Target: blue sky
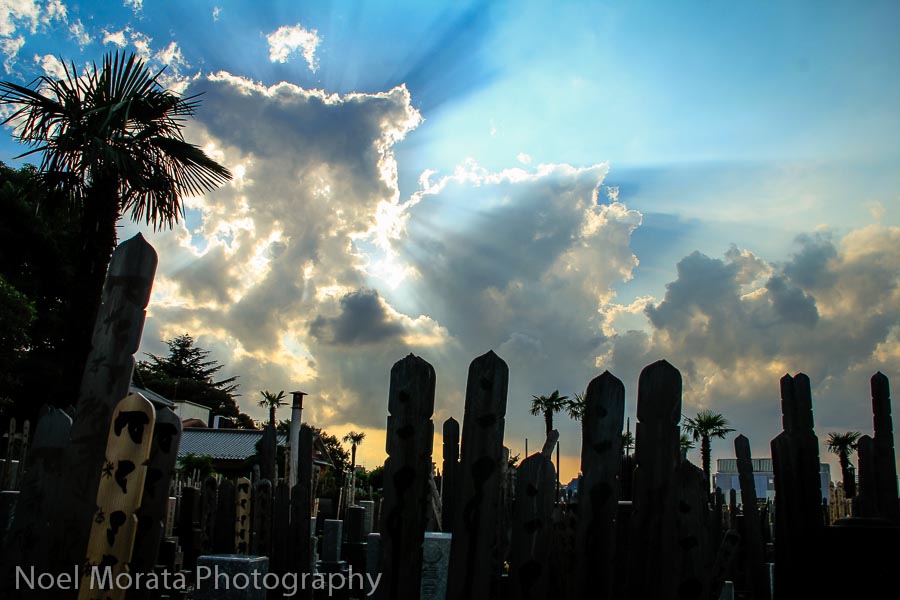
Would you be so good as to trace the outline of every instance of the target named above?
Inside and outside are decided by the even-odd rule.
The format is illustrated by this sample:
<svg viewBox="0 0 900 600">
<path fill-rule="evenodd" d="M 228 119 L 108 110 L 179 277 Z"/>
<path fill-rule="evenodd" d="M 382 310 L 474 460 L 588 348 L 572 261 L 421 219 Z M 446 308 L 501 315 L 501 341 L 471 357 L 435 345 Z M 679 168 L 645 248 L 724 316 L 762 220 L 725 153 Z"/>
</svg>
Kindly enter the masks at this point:
<svg viewBox="0 0 900 600">
<path fill-rule="evenodd" d="M 576 2 L 406 3 L 95 2 L 1 0 L 0 41 L 6 79 L 23 83 L 57 68 L 53 56 L 83 65 L 116 48 L 142 53 L 153 67 L 167 66 L 165 83 L 206 98 L 188 133 L 243 177 L 227 188 L 187 202 L 186 227 L 148 235 L 161 253 L 160 273 L 142 350 L 159 352 L 162 340 L 190 330 L 242 379 L 248 412 L 257 389 L 303 389 L 313 394 L 311 413 L 329 429 L 365 428 L 377 440 L 383 419 L 389 364 L 414 350 L 438 369 L 438 420 L 461 413 L 465 365 L 490 347 L 510 361 L 511 379 L 507 440 L 514 453 L 541 436 L 541 422 L 526 413 L 531 394 L 582 391 L 590 378 L 608 367 L 625 382 L 632 416 L 637 374 L 643 365 L 665 356 L 685 374 L 685 414 L 707 406 L 727 414 L 761 455 L 778 429 L 777 378 L 785 372 L 807 371 L 813 380 L 821 440 L 829 430 L 870 429 L 866 379 L 876 370 L 900 373 L 897 243 L 900 238 L 900 40 L 897 2 Z M 575 470 L 577 425 L 560 416 L 567 476 Z M 6 134 L 0 140 L 0 160 L 12 164 L 21 151 Z M 380 461 L 379 441 L 370 443 L 362 458 Z M 139 229 L 124 221 L 123 236 Z"/>
</svg>

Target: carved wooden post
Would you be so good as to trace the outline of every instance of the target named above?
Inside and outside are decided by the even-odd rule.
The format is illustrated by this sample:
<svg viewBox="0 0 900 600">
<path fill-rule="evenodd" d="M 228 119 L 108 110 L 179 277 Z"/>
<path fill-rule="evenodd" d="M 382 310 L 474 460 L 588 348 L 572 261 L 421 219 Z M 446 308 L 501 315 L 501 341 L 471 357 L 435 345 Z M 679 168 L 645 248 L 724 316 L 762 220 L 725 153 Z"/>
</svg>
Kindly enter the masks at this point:
<svg viewBox="0 0 900 600">
<path fill-rule="evenodd" d="M 195 569 L 197 557 L 200 555 L 202 543 L 201 514 L 201 504 L 200 489 L 192 486 L 186 486 L 182 488 L 178 505 L 177 534 L 183 554 L 183 565 L 185 569 L 191 570 Z"/>
<path fill-rule="evenodd" d="M 237 480 L 235 488 L 235 515 L 234 536 L 235 552 L 238 554 L 249 554 L 250 548 L 250 522 L 251 500 L 251 484 L 248 478 L 244 477 Z"/>
<path fill-rule="evenodd" d="M 550 570 L 550 541 L 552 525 L 552 513 L 555 496 L 555 470 L 549 455 L 537 452 L 523 461 L 518 468 L 513 512 L 512 535 L 510 557 L 510 599 L 515 600 L 548 600 L 552 581 Z"/>
<path fill-rule="evenodd" d="M 660 600 L 675 599 L 679 567 L 678 561 L 672 559 L 678 556 L 675 526 L 675 474 L 680 460 L 679 437 L 679 421 L 681 413 L 681 376 L 677 369 L 662 359 L 644 368 L 639 378 L 634 479 L 634 512 L 631 518 L 633 539 L 642 541 L 631 544 L 629 597 L 635 600 L 650 598 Z"/>
<path fill-rule="evenodd" d="M 576 546 L 577 560 L 577 599 L 611 599 L 613 581 L 613 564 L 615 548 L 615 519 L 618 506 L 619 486 L 618 476 L 622 462 L 622 433 L 625 404 L 623 383 L 606 371 L 589 383 L 585 396 L 585 408 L 582 420 L 582 437 L 581 468 L 583 477 L 579 485 L 579 515 Z"/>
<path fill-rule="evenodd" d="M 447 600 L 467 600 L 471 598 L 490 598 L 495 596 L 500 567 L 493 552 L 493 536 L 484 534 L 492 530 L 497 517 L 509 372 L 506 363 L 492 351 L 472 361 L 468 373 L 461 453 L 457 482 L 459 487 L 458 502 L 453 528 Z"/>
<path fill-rule="evenodd" d="M 297 484 L 292 488 L 290 498 L 290 532 L 288 544 L 288 563 L 290 572 L 311 573 L 310 539 L 312 534 L 310 524 L 312 515 L 313 477 L 313 446 L 314 434 L 309 426 L 301 425 L 298 435 L 298 451 Z M 309 590 L 303 589 L 298 593 L 301 600 L 309 597 Z"/>
<path fill-rule="evenodd" d="M 151 452 L 147 467 L 146 481 L 140 507 L 137 513 L 138 526 L 131 567 L 133 572 L 150 573 L 155 566 L 160 544 L 163 539 L 171 479 L 175 468 L 182 429 L 181 420 L 171 409 L 164 407 L 157 410 Z"/>
<path fill-rule="evenodd" d="M 686 460 L 680 463 L 676 472 L 676 488 L 677 508 L 676 515 L 677 557 L 680 563 L 678 567 L 677 596 L 680 600 L 701 600 L 706 598 L 709 590 L 711 561 L 707 551 L 709 515 L 708 503 L 709 499 L 709 481 L 702 470 Z"/>
<path fill-rule="evenodd" d="M 740 535 L 736 530 L 730 529 L 725 534 L 719 547 L 711 575 L 710 593 L 709 598 L 713 600 L 719 600 L 724 582 L 732 571 L 734 562 L 738 554 L 740 542 Z"/>
<path fill-rule="evenodd" d="M 874 424 L 875 476 L 876 483 L 877 506 L 880 516 L 895 522 L 900 518 L 900 503 L 898 503 L 898 490 L 896 464 L 894 445 L 889 380 L 885 375 L 879 372 L 872 376 L 870 383 L 871 387 Z"/>
<path fill-rule="evenodd" d="M 748 439 L 742 435 L 738 435 L 733 442 L 737 459 L 743 511 L 743 529 L 742 534 L 745 544 L 749 566 L 749 577 L 755 600 L 769 600 L 769 587 L 767 583 L 767 568 L 765 562 L 765 548 L 762 536 L 762 526 L 757 505 L 757 496 L 753 471 L 750 444 Z"/>
<path fill-rule="evenodd" d="M 234 554 L 236 549 L 235 542 L 235 487 L 233 482 L 224 478 L 219 484 L 213 543 L 215 553 L 222 554 Z"/>
<path fill-rule="evenodd" d="M 272 536 L 272 553 L 270 557 L 270 571 L 280 575 L 286 572 L 299 572 L 291 561 L 296 559 L 296 553 L 289 545 L 289 533 L 294 531 L 295 524 L 291 513 L 290 487 L 288 481 L 282 480 L 276 488 L 273 513 L 276 525 L 273 529 Z M 290 529 L 282 525 L 290 520 Z M 301 591 L 297 594 L 302 599 Z"/>
<path fill-rule="evenodd" d="M 460 434 L 459 423 L 451 416 L 443 423 L 443 459 L 441 488 L 442 508 L 442 531 L 449 532 L 452 528 L 455 516 L 455 508 L 457 500 L 457 489 L 456 481 L 458 468 L 459 448 L 459 438 Z"/>
<path fill-rule="evenodd" d="M 130 394 L 119 403 L 112 417 L 105 454 L 105 461 L 100 470 L 100 479 L 95 502 L 97 509 L 93 518 L 86 555 L 87 565 L 110 569 L 112 587 L 93 589 L 91 575 L 87 569 L 83 572 L 78 598 L 82 600 L 117 600 L 125 597 L 126 589 L 117 587 L 115 581 L 118 574 L 127 572 L 131 559 L 138 519 L 136 513 L 142 497 L 147 469 L 145 465 L 151 451 L 155 414 L 152 404 L 139 394 Z"/>
<path fill-rule="evenodd" d="M 815 578 L 818 566 L 814 549 L 819 547 L 823 530 L 821 487 L 818 444 L 814 429 L 811 394 L 809 378 L 801 373 L 793 377 L 786 375 L 781 379 L 782 410 L 784 431 L 771 441 L 776 495 L 776 520 L 775 549 L 776 553 L 775 586 L 777 597 L 799 597 L 805 595 L 805 583 Z"/>
<path fill-rule="evenodd" d="M 874 438 L 864 434 L 858 441 L 857 450 L 859 468 L 858 473 L 859 482 L 856 500 L 856 516 L 864 518 L 874 518 L 879 516 L 877 502 L 877 481 L 875 461 L 876 452 Z M 778 514 L 776 509 L 776 523 Z"/>
<path fill-rule="evenodd" d="M 272 508 L 273 498 L 271 481 L 263 479 L 254 486 L 253 496 L 252 517 L 251 554 L 265 556 L 270 556 L 272 547 L 271 541 L 272 533 Z"/>
<path fill-rule="evenodd" d="M 13 523 L 2 552 L 0 576 L 0 597 L 14 585 L 16 566 L 26 567 L 34 565 L 36 572 L 48 572 L 48 557 L 53 539 L 47 517 L 58 510 L 58 500 L 65 497 L 62 467 L 64 454 L 68 443 L 72 419 L 62 410 L 45 406 L 36 427 L 32 450 L 29 455 Z"/>
<path fill-rule="evenodd" d="M 431 419 L 434 407 L 435 373 L 433 367 L 423 359 L 411 354 L 395 364 L 391 371 L 388 410 L 386 451 L 388 455 L 384 471 L 384 500 L 381 524 L 381 541 L 382 547 L 381 570 L 383 579 L 378 589 L 379 597 L 385 600 L 415 600 L 419 597 L 422 563 L 422 550 L 430 496 L 431 456 L 434 429 Z"/>
<path fill-rule="evenodd" d="M 216 514 L 218 499 L 218 481 L 216 477 L 212 475 L 208 475 L 204 480 L 201 495 L 201 511 L 200 524 L 202 532 L 201 549 L 201 554 L 212 554 L 214 545 L 215 534 Z"/>
<path fill-rule="evenodd" d="M 83 558 L 93 517 L 96 512 L 96 495 L 105 459 L 106 437 L 115 405 L 128 394 L 134 363 L 133 355 L 138 348 L 157 263 L 156 251 L 138 234 L 117 247 L 112 256 L 102 295 L 102 301 L 94 326 L 91 351 L 88 356 L 82 381 L 68 449 L 65 454 L 63 474 L 65 482 L 66 502 L 60 507 L 58 515 L 51 515 L 52 530 L 54 534 L 55 566 L 60 571 L 69 569 Z"/>
</svg>

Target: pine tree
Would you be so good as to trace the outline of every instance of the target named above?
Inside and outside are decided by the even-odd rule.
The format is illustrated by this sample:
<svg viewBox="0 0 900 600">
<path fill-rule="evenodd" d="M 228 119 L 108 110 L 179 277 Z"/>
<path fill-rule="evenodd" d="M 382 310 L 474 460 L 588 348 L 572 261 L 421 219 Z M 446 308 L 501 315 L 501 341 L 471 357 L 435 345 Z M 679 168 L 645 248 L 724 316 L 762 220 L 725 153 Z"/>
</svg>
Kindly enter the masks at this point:
<svg viewBox="0 0 900 600">
<path fill-rule="evenodd" d="M 209 357 L 210 351 L 195 346 L 195 340 L 186 333 L 166 342 L 169 349 L 169 355 L 164 357 L 148 353 L 150 360 L 138 362 L 135 374 L 136 383 L 171 400 L 185 400 L 205 406 L 211 410 L 211 417 L 219 415 L 236 421 L 238 427 L 251 429 L 255 427 L 251 418 L 239 410 L 235 400 L 240 395 L 234 392 L 238 386 L 235 376 L 216 381 L 215 376 L 224 366 Z"/>
</svg>

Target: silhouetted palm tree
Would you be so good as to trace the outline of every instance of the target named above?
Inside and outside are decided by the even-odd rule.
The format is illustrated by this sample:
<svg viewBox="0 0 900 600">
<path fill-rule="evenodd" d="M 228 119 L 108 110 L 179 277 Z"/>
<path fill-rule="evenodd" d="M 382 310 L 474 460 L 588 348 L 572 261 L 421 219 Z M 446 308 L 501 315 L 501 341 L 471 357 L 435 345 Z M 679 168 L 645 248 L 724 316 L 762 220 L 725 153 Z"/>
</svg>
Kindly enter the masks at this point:
<svg viewBox="0 0 900 600">
<path fill-rule="evenodd" d="M 277 426 L 275 413 L 278 408 L 287 404 L 287 402 L 282 401 L 285 397 L 285 393 L 282 389 L 277 395 L 266 390 L 260 392 L 264 399 L 259 401 L 259 406 L 269 408 L 269 421 L 272 427 L 276 428 Z"/>
<path fill-rule="evenodd" d="M 701 454 L 703 471 L 706 478 L 708 490 L 711 483 L 711 437 L 724 439 L 727 433 L 736 431 L 728 426 L 729 422 L 720 414 L 704 408 L 694 418 L 686 418 L 683 424 L 684 431 L 692 436 L 693 440 L 701 440 Z"/>
<path fill-rule="evenodd" d="M 856 451 L 858 441 L 862 434 L 858 431 L 841 433 L 833 432 L 828 433 L 827 447 L 828 451 L 838 455 L 842 473 L 844 493 L 847 498 L 853 498 L 856 494 L 855 477 L 849 460 L 851 455 Z"/>
<path fill-rule="evenodd" d="M 530 412 L 533 415 L 543 414 L 545 421 L 546 435 L 548 435 L 553 428 L 553 414 L 560 411 L 567 406 L 566 402 L 568 396 L 560 396 L 557 389 L 549 396 L 533 396 Z"/>
<path fill-rule="evenodd" d="M 351 471 L 355 470 L 355 462 L 357 446 L 362 443 L 366 436 L 365 432 L 359 432 L 351 431 L 342 438 L 343 442 L 351 444 Z"/>
<path fill-rule="evenodd" d="M 565 409 L 571 418 L 576 421 L 581 421 L 584 415 L 585 405 L 585 397 L 586 393 L 578 393 L 576 392 L 573 398 L 568 400 L 565 405 Z"/>
<path fill-rule="evenodd" d="M 72 288 L 68 360 L 77 386 L 90 348 L 92 331 L 110 258 L 116 243 L 116 224 L 123 213 L 130 212 L 132 219 L 159 227 L 173 225 L 183 213 L 181 197 L 209 192 L 231 178 L 230 172 L 205 154 L 202 149 L 185 141 L 181 132 L 187 118 L 193 116 L 199 104 L 195 96 L 185 97 L 162 88 L 158 80 L 161 71 L 153 75 L 139 58 L 118 53 L 105 55 L 102 64 L 79 73 L 74 64 L 64 65 L 64 76 L 59 80 L 43 75 L 26 87 L 10 82 L 0 82 L 0 104 L 15 110 L 3 123 L 15 125 L 15 139 L 32 149 L 22 155 L 41 154 L 40 169 L 49 187 L 61 191 L 81 217 L 81 227 L 76 290 Z"/>
</svg>

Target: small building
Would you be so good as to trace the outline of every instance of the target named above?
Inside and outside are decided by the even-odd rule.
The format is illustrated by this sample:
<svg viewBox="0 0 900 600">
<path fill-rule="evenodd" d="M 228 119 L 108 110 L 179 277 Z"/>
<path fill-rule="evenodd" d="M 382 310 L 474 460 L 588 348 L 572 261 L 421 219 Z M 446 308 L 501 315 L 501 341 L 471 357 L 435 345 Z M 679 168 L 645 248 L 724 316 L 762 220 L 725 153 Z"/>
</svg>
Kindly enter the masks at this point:
<svg viewBox="0 0 900 600">
<path fill-rule="evenodd" d="M 261 430 L 194 427 L 184 427 L 178 453 L 179 460 L 190 454 L 210 457 L 215 471 L 227 476 L 236 475 L 246 475 L 248 459 L 257 453 L 256 446 L 265 433 Z M 330 456 L 320 438 L 315 435 L 313 463 L 317 467 L 333 466 Z M 288 435 L 279 433 L 276 439 L 278 447 L 286 447 Z M 283 465 L 279 465 L 279 470 L 282 470 Z"/>
<path fill-rule="evenodd" d="M 774 471 L 771 458 L 751 458 L 756 493 L 758 500 L 775 500 Z M 713 477 L 714 487 L 721 489 L 727 499 L 732 488 L 740 495 L 740 484 L 736 458 L 717 459 L 717 470 Z M 831 481 L 829 464 L 820 463 L 820 472 L 822 499 L 826 501 L 830 501 L 829 485 Z"/>
</svg>

